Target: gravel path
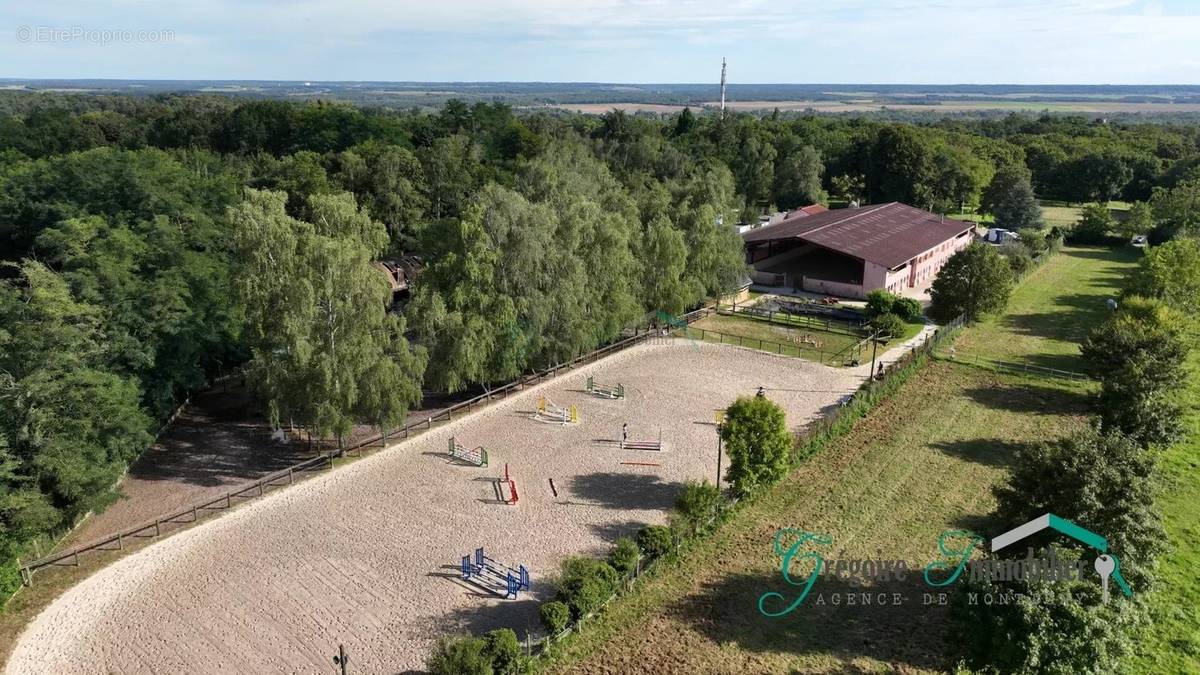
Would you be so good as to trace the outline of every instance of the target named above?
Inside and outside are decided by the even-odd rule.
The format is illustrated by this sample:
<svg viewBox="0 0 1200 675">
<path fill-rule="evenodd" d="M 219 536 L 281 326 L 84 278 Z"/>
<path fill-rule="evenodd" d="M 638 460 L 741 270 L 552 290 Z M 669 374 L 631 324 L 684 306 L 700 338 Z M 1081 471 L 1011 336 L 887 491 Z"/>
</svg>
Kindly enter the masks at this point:
<svg viewBox="0 0 1200 675">
<path fill-rule="evenodd" d="M 355 672 L 386 673 L 420 668 L 433 639 L 454 630 L 484 631 L 503 625 L 537 630 L 537 603 L 553 593 L 548 581 L 564 556 L 605 553 L 612 541 L 648 522 L 662 523 L 681 482 L 716 474 L 714 411 L 763 385 L 797 428 L 853 390 L 866 373 L 733 347 L 668 340 L 632 348 L 353 464 L 273 494 L 124 558 L 64 593 L 25 630 L 7 665 L 5 673 L 328 672 L 339 642 L 346 645 Z M 479 546 L 508 565 L 526 564 L 533 577 L 532 591 L 514 600 L 501 600 L 458 579 L 458 560 Z M 531 420 L 539 395 L 562 405 L 578 405 L 581 423 L 568 427 Z M 451 435 L 468 447 L 487 446 L 492 465 L 482 469 L 451 462 L 445 453 Z M 625 383 L 626 400 L 602 400 L 582 391 L 587 374 L 604 383 Z M 664 452 L 621 450 L 615 445 L 626 422 L 631 441 L 663 436 Z M 519 505 L 497 502 L 497 480 L 507 463 L 518 486 Z"/>
</svg>

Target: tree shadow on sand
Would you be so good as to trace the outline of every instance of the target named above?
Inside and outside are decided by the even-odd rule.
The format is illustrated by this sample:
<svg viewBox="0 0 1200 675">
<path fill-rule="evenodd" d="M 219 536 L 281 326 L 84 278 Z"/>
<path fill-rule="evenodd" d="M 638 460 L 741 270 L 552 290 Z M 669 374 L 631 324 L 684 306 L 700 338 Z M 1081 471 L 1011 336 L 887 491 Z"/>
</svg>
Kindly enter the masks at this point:
<svg viewBox="0 0 1200 675">
<path fill-rule="evenodd" d="M 588 526 L 592 533 L 606 544 L 605 548 L 595 555 L 606 555 L 609 551 L 608 547 L 615 543 L 620 537 L 634 537 L 641 528 L 645 527 L 647 523 L 640 521 L 627 520 L 627 521 L 593 524 Z"/>
<path fill-rule="evenodd" d="M 541 632 L 538 608 L 542 599 L 528 592 L 522 592 L 517 599 L 503 600 L 490 600 L 487 593 L 480 593 L 478 589 L 464 586 L 464 593 L 471 595 L 470 602 L 465 606 L 456 608 L 436 617 L 429 617 L 415 623 L 410 630 L 415 635 L 453 636 L 468 633 L 478 636 L 499 628 L 512 628 L 521 642 L 530 634 L 536 638 Z M 406 675 L 427 672 L 420 669 L 404 671 L 397 671 L 397 675 Z M 456 582 L 461 585 L 466 583 L 459 577 Z M 455 583 L 448 578 L 446 583 Z"/>
<path fill-rule="evenodd" d="M 575 501 L 582 501 L 611 509 L 624 510 L 646 509 L 651 510 L 667 510 L 672 507 L 684 483 L 664 481 L 654 475 L 613 472 L 599 472 L 575 477 L 567 487 L 566 498 Z"/>
<path fill-rule="evenodd" d="M 943 670 L 951 660 L 948 650 L 950 625 L 948 615 L 951 589 L 936 589 L 925 584 L 920 570 L 910 570 L 905 581 L 887 580 L 867 585 L 821 577 L 797 609 L 773 618 L 760 612 L 759 599 L 772 591 L 783 596 L 764 599 L 764 608 L 775 613 L 783 610 L 797 598 L 803 587 L 786 584 L 779 571 L 727 575 L 705 583 L 700 591 L 687 596 L 674 609 L 677 616 L 717 645 L 732 644 L 750 652 L 837 658 L 843 664 L 825 672 L 853 673 L 878 671 L 861 669 L 852 662 L 864 656 L 887 664 L 894 670 Z M 947 592 L 947 605 L 936 604 L 937 593 Z M 848 604 L 847 596 L 854 596 L 854 605 Z M 797 567 L 793 574 L 803 574 Z"/>
</svg>

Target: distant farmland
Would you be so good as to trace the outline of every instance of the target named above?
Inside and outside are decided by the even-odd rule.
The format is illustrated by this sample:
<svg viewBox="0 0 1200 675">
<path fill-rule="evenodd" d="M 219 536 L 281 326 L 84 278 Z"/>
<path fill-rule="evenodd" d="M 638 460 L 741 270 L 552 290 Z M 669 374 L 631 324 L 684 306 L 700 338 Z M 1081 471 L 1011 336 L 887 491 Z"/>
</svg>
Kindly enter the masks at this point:
<svg viewBox="0 0 1200 675">
<path fill-rule="evenodd" d="M 1092 100 L 1086 101 L 1058 101 L 1051 99 L 1028 101 L 993 99 L 942 101 L 926 103 L 910 103 L 864 99 L 841 101 L 818 100 L 776 101 L 726 101 L 727 108 L 739 111 L 756 111 L 778 109 L 782 111 L 797 112 L 809 110 L 824 113 L 857 113 L 887 110 L 896 111 L 957 113 L 991 111 L 1079 113 L 1105 114 L 1120 113 L 1200 113 L 1200 103 L 1158 103 Z M 614 102 L 610 103 L 583 103 L 557 104 L 552 107 L 588 114 L 602 114 L 613 109 L 634 112 L 673 113 L 683 109 L 684 105 L 659 104 L 655 103 Z M 707 101 L 691 107 L 719 107 L 719 101 Z"/>
</svg>

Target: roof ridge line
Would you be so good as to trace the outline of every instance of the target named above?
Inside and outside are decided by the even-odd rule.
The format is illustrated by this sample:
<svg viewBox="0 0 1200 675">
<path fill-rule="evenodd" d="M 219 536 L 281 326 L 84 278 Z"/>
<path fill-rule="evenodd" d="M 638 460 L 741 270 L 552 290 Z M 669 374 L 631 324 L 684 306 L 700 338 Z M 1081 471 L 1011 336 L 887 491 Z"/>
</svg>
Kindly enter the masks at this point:
<svg viewBox="0 0 1200 675">
<path fill-rule="evenodd" d="M 861 208 L 848 208 L 844 210 L 856 212 L 847 215 L 844 217 L 802 232 L 806 235 L 832 226 L 840 224 L 864 214 L 872 212 L 898 202 L 887 202 L 887 203 L 869 206 L 865 209 Z"/>
</svg>

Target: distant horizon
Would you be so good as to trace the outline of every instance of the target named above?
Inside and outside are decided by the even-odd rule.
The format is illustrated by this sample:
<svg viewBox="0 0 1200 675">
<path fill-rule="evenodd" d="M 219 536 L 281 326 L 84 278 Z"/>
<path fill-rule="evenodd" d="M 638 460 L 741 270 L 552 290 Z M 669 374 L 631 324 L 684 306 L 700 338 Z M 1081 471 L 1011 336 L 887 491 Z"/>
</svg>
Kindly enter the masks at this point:
<svg viewBox="0 0 1200 675">
<path fill-rule="evenodd" d="M 284 78 L 222 78 L 112 77 L 34 77 L 0 76 L 0 82 L 122 82 L 131 83 L 150 82 L 159 83 L 182 82 L 274 83 L 365 84 L 448 84 L 460 85 L 497 84 L 616 85 L 639 86 L 668 85 L 673 86 L 719 86 L 719 81 L 634 81 L 514 79 L 496 80 L 475 79 L 415 80 Z M 1075 82 L 1049 82 L 1029 83 L 1007 82 L 914 82 L 850 81 L 836 82 L 814 81 L 729 81 L 726 86 L 802 86 L 806 87 L 827 86 L 936 87 L 972 87 L 976 86 L 1026 88 L 1049 87 L 1130 88 L 1172 87 L 1200 87 L 1200 82 L 1095 83 Z"/>
<path fill-rule="evenodd" d="M 442 84 L 455 85 L 531 85 L 638 86 L 719 87 L 719 81 L 631 81 L 573 80 L 525 80 L 517 79 L 495 80 L 474 79 L 448 80 L 317 79 L 313 78 L 215 78 L 97 77 L 30 77 L 0 76 L 0 82 L 11 83 L 74 82 L 132 83 L 225 83 L 244 84 L 249 83 L 312 84 L 383 84 L 418 85 Z M 1167 87 L 1200 88 L 1200 82 L 1099 83 L 1065 82 L 1018 83 L 1012 82 L 828 82 L 814 81 L 810 82 L 728 81 L 727 87 L 850 87 L 935 87 L 939 88 L 978 87 L 1036 89 L 1042 87 L 1114 88 L 1125 89 Z"/>
</svg>

